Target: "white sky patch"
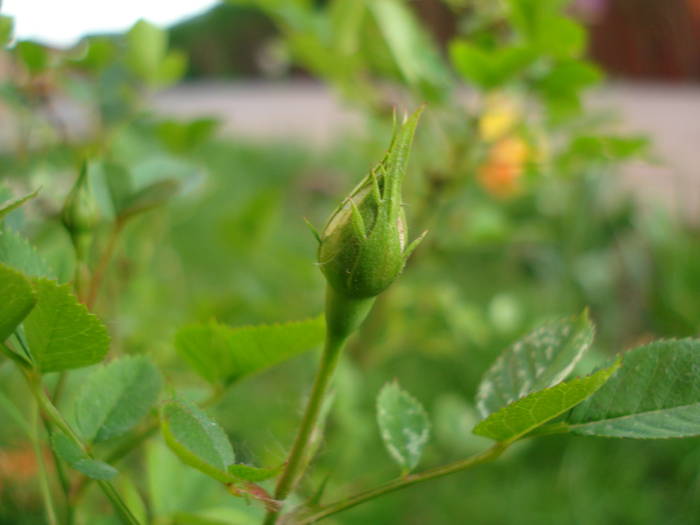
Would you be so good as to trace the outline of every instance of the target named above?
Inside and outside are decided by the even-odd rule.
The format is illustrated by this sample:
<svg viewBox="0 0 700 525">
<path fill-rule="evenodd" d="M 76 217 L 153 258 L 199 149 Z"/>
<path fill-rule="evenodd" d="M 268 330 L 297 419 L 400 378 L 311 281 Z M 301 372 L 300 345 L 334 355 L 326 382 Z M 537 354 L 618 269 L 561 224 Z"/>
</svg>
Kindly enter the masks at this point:
<svg viewBox="0 0 700 525">
<path fill-rule="evenodd" d="M 143 18 L 157 25 L 166 26 L 203 12 L 219 2 L 215 0 L 120 0 L 116 2 L 105 0 L 0 0 L 0 14 L 14 17 L 15 29 L 15 37 L 19 39 L 31 39 L 59 47 L 66 47 L 75 43 L 86 34 L 109 32 L 120 32 L 130 28 L 138 19 Z"/>
</svg>

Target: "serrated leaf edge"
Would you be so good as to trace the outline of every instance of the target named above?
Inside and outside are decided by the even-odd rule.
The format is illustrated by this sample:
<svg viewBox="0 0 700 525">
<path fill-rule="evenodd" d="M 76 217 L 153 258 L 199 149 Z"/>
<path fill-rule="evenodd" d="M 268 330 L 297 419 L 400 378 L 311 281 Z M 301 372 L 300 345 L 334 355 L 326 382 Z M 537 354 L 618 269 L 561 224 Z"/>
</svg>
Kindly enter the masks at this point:
<svg viewBox="0 0 700 525">
<path fill-rule="evenodd" d="M 473 428 L 472 433 L 476 435 L 486 437 L 490 439 L 494 438 L 480 431 L 492 418 L 529 398 L 533 397 L 547 391 L 551 391 L 565 384 L 570 385 L 590 378 L 604 371 L 608 371 L 607 377 L 585 398 L 573 405 L 556 412 L 546 419 L 535 425 L 533 425 L 514 436 L 502 441 L 504 443 L 511 443 L 515 441 L 559 416 L 568 412 L 591 396 L 601 388 L 613 375 L 620 367 L 622 363 L 622 359 L 618 358 L 608 367 L 597 370 L 585 376 L 573 378 L 568 381 L 559 383 L 550 387 L 531 393 L 514 401 L 494 412 L 481 421 Z"/>
</svg>

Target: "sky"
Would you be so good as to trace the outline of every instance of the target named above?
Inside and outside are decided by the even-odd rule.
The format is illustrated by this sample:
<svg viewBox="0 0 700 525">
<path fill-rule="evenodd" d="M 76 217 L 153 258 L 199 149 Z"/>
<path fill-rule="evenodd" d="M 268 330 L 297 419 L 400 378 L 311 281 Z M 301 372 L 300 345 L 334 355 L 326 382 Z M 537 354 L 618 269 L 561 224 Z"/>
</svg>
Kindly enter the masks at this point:
<svg viewBox="0 0 700 525">
<path fill-rule="evenodd" d="M 138 19 L 143 18 L 155 24 L 165 26 L 204 11 L 216 4 L 218 0 L 28 0 L 0 0 L 0 14 L 14 17 L 15 29 L 15 37 L 19 39 L 33 39 L 55 46 L 69 46 L 79 40 L 84 34 L 123 31 L 135 23 Z"/>
</svg>

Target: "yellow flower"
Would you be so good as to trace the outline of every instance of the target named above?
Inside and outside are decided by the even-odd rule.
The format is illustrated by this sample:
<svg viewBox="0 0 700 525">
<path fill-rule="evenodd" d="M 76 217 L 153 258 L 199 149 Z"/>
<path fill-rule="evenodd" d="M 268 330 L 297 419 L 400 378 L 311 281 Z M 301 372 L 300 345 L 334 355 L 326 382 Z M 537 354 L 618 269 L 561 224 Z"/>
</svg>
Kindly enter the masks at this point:
<svg viewBox="0 0 700 525">
<path fill-rule="evenodd" d="M 494 142 L 509 134 L 520 119 L 520 108 L 514 99 L 501 94 L 489 97 L 486 102 L 486 107 L 479 122 L 479 135 L 482 140 L 486 142 Z"/>
</svg>

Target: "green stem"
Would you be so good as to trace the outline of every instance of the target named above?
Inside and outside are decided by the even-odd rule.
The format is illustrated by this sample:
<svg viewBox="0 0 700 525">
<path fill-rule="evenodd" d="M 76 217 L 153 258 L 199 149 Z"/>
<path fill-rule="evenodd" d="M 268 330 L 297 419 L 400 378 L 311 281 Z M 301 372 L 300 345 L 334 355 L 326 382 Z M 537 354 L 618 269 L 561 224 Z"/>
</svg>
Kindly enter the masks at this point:
<svg viewBox="0 0 700 525">
<path fill-rule="evenodd" d="M 30 437 L 36 457 L 39 470 L 39 485 L 47 516 L 47 521 L 49 525 L 58 525 L 55 507 L 49 483 L 48 474 L 38 434 L 39 422 L 39 415 L 38 404 L 35 403 L 32 410 L 32 430 Z"/>
<path fill-rule="evenodd" d="M 444 476 L 472 468 L 476 466 L 493 460 L 499 457 L 507 447 L 507 444 L 498 443 L 487 450 L 460 461 L 394 480 L 369 490 L 361 492 L 337 502 L 325 505 L 316 510 L 313 514 L 304 517 L 293 523 L 297 525 L 303 525 L 310 524 L 365 502 L 413 485 Z"/>
<path fill-rule="evenodd" d="M 66 473 L 62 462 L 54 450 L 50 448 L 52 458 L 64 497 L 65 509 L 65 525 L 72 525 L 74 521 L 74 509 L 70 502 L 70 482 Z M 51 428 L 49 423 L 46 418 L 43 418 L 43 422 L 47 437 L 51 435 Z"/>
<path fill-rule="evenodd" d="M 319 368 L 316 374 L 303 417 L 285 467 L 277 483 L 274 498 L 282 503 L 293 489 L 308 463 L 308 449 L 312 434 L 316 426 L 324 397 L 336 366 L 342 349 L 350 335 L 356 330 L 366 317 L 374 302 L 374 298 L 366 299 L 350 299 L 339 295 L 328 285 L 326 292 L 326 306 L 325 310 L 326 326 L 326 338 Z M 280 510 L 269 510 L 264 521 L 264 525 L 273 525 L 277 520 Z"/>
<path fill-rule="evenodd" d="M 47 396 L 42 386 L 40 377 L 27 372 L 25 375 L 33 395 L 37 402 L 39 407 L 47 419 L 76 444 L 87 456 L 93 458 L 85 445 L 79 437 L 73 430 Z M 115 510 L 123 522 L 128 525 L 140 525 L 138 521 L 120 497 L 112 485 L 107 481 L 100 480 L 98 483 L 103 492 L 111 502 Z"/>
<path fill-rule="evenodd" d="M 312 388 L 301 423 L 284 470 L 278 481 L 274 497 L 279 501 L 286 499 L 300 475 L 311 435 L 316 425 L 322 402 L 331 378 L 336 367 L 341 350 L 345 343 L 346 339 L 339 339 L 327 336 L 321 360 Z M 275 524 L 279 511 L 269 511 L 264 522 L 266 525 Z"/>
</svg>

